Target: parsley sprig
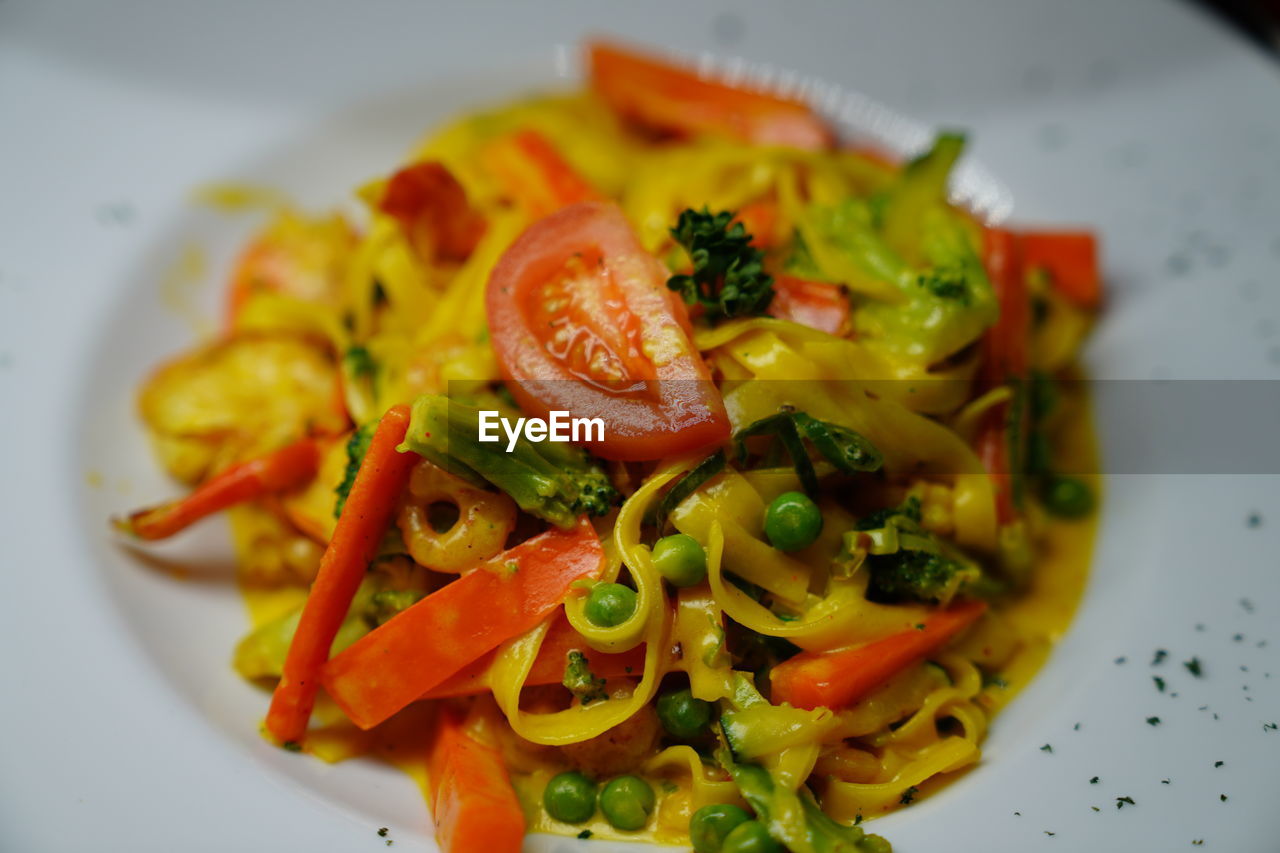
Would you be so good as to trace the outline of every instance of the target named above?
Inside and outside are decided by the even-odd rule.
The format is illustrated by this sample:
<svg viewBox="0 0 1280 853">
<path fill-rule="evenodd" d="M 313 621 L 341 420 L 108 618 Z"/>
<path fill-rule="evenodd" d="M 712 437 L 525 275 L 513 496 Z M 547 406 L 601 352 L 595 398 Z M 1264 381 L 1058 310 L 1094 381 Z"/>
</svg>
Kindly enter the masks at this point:
<svg viewBox="0 0 1280 853">
<path fill-rule="evenodd" d="M 681 294 L 687 305 L 702 304 L 707 320 L 764 314 L 773 297 L 773 278 L 763 270 L 763 255 L 751 243 L 752 237 L 740 222 L 733 222 L 734 213 L 723 211 L 713 214 L 705 207 L 700 211 L 686 209 L 679 215 L 676 226 L 670 230 L 671 235 L 688 253 L 692 262 L 692 274 L 676 274 L 667 281 L 668 288 Z"/>
</svg>

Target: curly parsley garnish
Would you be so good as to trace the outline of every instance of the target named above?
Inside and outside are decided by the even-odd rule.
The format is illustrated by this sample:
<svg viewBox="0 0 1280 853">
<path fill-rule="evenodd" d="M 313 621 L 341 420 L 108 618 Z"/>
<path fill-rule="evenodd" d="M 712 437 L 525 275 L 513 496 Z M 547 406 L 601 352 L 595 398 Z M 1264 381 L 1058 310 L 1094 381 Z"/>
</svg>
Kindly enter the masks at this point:
<svg viewBox="0 0 1280 853">
<path fill-rule="evenodd" d="M 773 297 L 773 278 L 763 270 L 763 257 L 760 251 L 751 245 L 751 237 L 740 222 L 733 222 L 734 214 L 728 210 L 713 214 L 705 207 L 700 211 L 686 209 L 680 214 L 675 227 L 670 230 L 671 235 L 688 253 L 692 262 L 692 274 L 676 274 L 667 281 L 668 288 L 681 294 L 687 305 L 702 304 L 707 320 L 764 314 Z"/>
</svg>

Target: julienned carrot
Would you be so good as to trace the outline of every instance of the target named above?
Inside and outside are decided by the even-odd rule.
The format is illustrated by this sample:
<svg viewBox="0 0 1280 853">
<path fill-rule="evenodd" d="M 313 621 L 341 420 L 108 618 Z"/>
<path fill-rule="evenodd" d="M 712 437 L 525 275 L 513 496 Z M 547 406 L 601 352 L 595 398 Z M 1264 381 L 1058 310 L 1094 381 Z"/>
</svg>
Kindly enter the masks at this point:
<svg viewBox="0 0 1280 853">
<path fill-rule="evenodd" d="M 524 204 L 534 216 L 540 217 L 575 203 L 586 201 L 601 201 L 605 198 L 592 184 L 572 167 L 543 135 L 531 129 L 525 129 L 492 142 L 485 151 L 485 158 L 493 173 L 509 194 Z"/>
<path fill-rule="evenodd" d="M 591 649 L 563 615 L 557 615 L 554 619 L 524 684 L 531 686 L 558 684 L 563 681 L 569 653 L 574 650 L 581 651 L 587 658 L 592 675 L 603 678 L 623 677 L 643 671 L 645 651 L 642 645 L 622 653 L 603 653 Z M 490 653 L 463 668 L 442 683 L 423 694 L 420 699 L 432 699 L 477 694 L 490 690 L 488 672 L 494 655 Z"/>
<path fill-rule="evenodd" d="M 795 322 L 832 334 L 839 334 L 846 329 L 850 315 L 850 302 L 847 294 L 838 284 L 808 280 L 784 274 L 774 275 L 774 295 L 767 310 L 770 316 Z"/>
<path fill-rule="evenodd" d="M 377 725 L 505 641 L 531 630 L 562 604 L 574 581 L 598 576 L 605 558 L 596 533 L 584 515 L 571 530 L 552 529 L 503 552 L 416 603 L 353 644 L 324 665 L 322 680 L 327 692 L 356 724 L 365 729 Z"/>
<path fill-rule="evenodd" d="M 369 564 L 375 554 L 411 470 L 420 457 L 412 453 L 399 453 L 396 448 L 405 439 L 410 417 L 408 406 L 397 406 L 385 412 L 375 432 L 325 552 L 286 657 L 281 678 L 275 690 L 266 721 L 268 731 L 284 744 L 302 742 L 320 682 L 320 670 L 329 656 L 330 647 Z"/>
<path fill-rule="evenodd" d="M 389 180 L 379 206 L 380 210 L 398 220 L 415 251 L 424 259 L 463 260 L 468 256 L 485 230 L 484 218 L 470 205 L 464 188 L 447 168 L 439 162 L 427 161 L 410 165 L 394 173 Z"/>
<path fill-rule="evenodd" d="M 612 44 L 597 41 L 589 46 L 590 79 L 592 88 L 621 116 L 658 131 L 686 135 L 709 133 L 765 145 L 777 145 L 809 150 L 829 149 L 835 140 L 831 129 L 804 103 L 728 85 Z"/>
<path fill-rule="evenodd" d="M 1048 271 L 1053 288 L 1082 308 L 1093 310 L 1099 307 L 1102 297 L 1102 288 L 1097 256 L 1096 240 L 1092 233 L 1081 231 L 1025 231 L 1019 235 L 1024 269 L 1042 268 Z"/>
<path fill-rule="evenodd" d="M 519 853 L 525 830 L 525 818 L 498 750 L 473 738 L 467 733 L 462 715 L 452 708 L 441 708 L 436 732 L 428 753 L 428 785 L 437 841 L 443 853 Z"/>
<path fill-rule="evenodd" d="M 909 666 L 922 660 L 979 618 L 986 608 L 985 602 L 972 601 L 933 613 L 923 623 L 923 628 L 914 628 L 851 649 L 802 653 L 774 667 L 771 672 L 772 698 L 775 703 L 788 702 L 798 708 L 811 709 L 822 706 L 839 709 L 856 702 Z"/>
<path fill-rule="evenodd" d="M 119 530 L 137 538 L 150 541 L 170 537 L 203 518 L 237 504 L 302 486 L 314 476 L 320 456 L 317 444 L 313 439 L 305 438 L 272 453 L 233 466 L 202 484 L 186 497 L 132 513 L 126 517 L 112 520 Z"/>
<path fill-rule="evenodd" d="M 1031 306 L 1021 253 L 1021 242 L 1017 235 L 1005 229 L 992 228 L 986 230 L 983 261 L 1000 307 L 999 318 L 983 339 L 982 383 L 985 390 L 1012 384 L 1015 393 L 1021 393 L 1029 374 L 1031 325 Z M 1025 434 L 1025 406 L 1012 407 L 1006 402 L 995 405 L 984 417 L 977 439 L 977 451 L 995 484 L 997 519 L 1002 526 L 1017 520 L 1020 488 L 1014 478 L 1021 476 L 1017 460 L 1022 458 L 1021 442 Z M 1022 419 L 1024 423 L 1011 423 L 1011 417 Z"/>
</svg>

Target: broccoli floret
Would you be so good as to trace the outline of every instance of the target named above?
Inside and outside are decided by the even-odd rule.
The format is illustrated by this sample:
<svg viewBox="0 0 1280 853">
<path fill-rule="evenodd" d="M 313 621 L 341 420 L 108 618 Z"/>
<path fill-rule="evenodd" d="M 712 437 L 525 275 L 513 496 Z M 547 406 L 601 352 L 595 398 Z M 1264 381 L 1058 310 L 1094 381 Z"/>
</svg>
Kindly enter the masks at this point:
<svg viewBox="0 0 1280 853">
<path fill-rule="evenodd" d="M 483 443 L 479 441 L 479 410 L 438 395 L 421 395 L 413 405 L 410 426 L 402 449 L 412 450 L 452 473 L 479 485 L 487 482 L 509 495 L 521 509 L 562 528 L 569 528 L 581 514 L 603 516 L 618 502 L 619 496 L 601 467 L 582 450 L 564 442 L 533 443 L 522 437 L 518 439 L 513 450 L 507 452 L 505 443 Z"/>
<path fill-rule="evenodd" d="M 576 696 L 582 705 L 607 698 L 605 687 L 606 680 L 593 674 L 589 667 L 589 659 L 580 651 L 575 649 L 569 652 L 565 671 L 562 682 L 564 687 Z"/>
<path fill-rule="evenodd" d="M 351 436 L 347 444 L 347 464 L 343 479 L 335 491 L 336 497 L 334 512 L 335 518 L 340 516 L 357 474 L 371 443 L 377 424 L 376 420 L 365 424 L 356 430 Z"/>
<path fill-rule="evenodd" d="M 955 591 L 963 568 L 960 563 L 937 554 L 924 551 L 902 550 L 893 555 L 873 556 L 868 559 L 870 574 L 869 592 L 872 597 L 890 601 L 908 599 L 931 603 L 941 603 L 950 599 Z"/>
<path fill-rule="evenodd" d="M 981 576 L 978 566 L 922 528 L 920 500 L 912 495 L 900 506 L 883 509 L 864 517 L 855 524 L 855 532 L 846 535 L 846 550 L 866 548 L 859 535 L 877 533 L 866 555 L 865 564 L 869 573 L 868 598 L 881 601 L 911 600 L 934 604 L 946 604 L 963 588 L 971 587 Z"/>
</svg>

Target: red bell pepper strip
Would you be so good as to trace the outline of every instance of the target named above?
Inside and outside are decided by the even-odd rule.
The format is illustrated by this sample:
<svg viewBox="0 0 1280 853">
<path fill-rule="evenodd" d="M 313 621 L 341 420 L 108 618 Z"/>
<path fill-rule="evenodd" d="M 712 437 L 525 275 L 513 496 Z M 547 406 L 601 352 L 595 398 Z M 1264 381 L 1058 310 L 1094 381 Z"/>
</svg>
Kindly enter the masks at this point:
<svg viewBox="0 0 1280 853">
<path fill-rule="evenodd" d="M 473 738 L 466 732 L 462 715 L 453 708 L 443 708 L 437 722 L 437 730 L 428 752 L 427 762 L 429 794 L 437 841 L 442 853 L 519 853 L 525 831 L 525 818 L 498 750 Z"/>
<path fill-rule="evenodd" d="M 784 146 L 808 150 L 830 149 L 835 137 L 829 126 L 805 103 L 727 85 L 613 44 L 598 42 L 589 45 L 590 85 L 613 110 L 625 118 L 653 130 L 685 136 L 709 133 L 758 144 Z"/>
<path fill-rule="evenodd" d="M 379 205 L 380 210 L 398 221 L 418 255 L 425 260 L 463 260 L 471 253 L 485 230 L 484 218 L 468 203 L 465 189 L 441 162 L 427 161 L 408 166 L 391 175 Z"/>
<path fill-rule="evenodd" d="M 267 730 L 281 742 L 299 744 L 304 737 L 320 680 L 320 670 L 329 656 L 333 640 L 350 607 L 350 603 L 376 551 L 412 469 L 420 457 L 415 454 L 397 452 L 397 446 L 404 440 L 410 420 L 409 407 L 401 405 L 386 411 L 378 425 L 322 559 L 284 663 L 281 678 L 275 690 L 266 720 Z"/>
<path fill-rule="evenodd" d="M 643 672 L 645 653 L 644 646 L 638 646 L 623 653 L 606 653 L 592 650 L 580 635 L 561 614 L 555 618 L 524 683 L 529 686 L 559 684 L 563 681 L 569 653 L 574 650 L 580 651 L 587 657 L 592 674 L 601 678 L 616 678 Z M 489 653 L 460 670 L 440 684 L 424 693 L 420 698 L 433 699 L 477 694 L 490 691 L 488 673 L 495 653 Z"/>
<path fill-rule="evenodd" d="M 168 538 L 203 518 L 237 504 L 300 487 L 314 476 L 319 462 L 319 450 L 315 439 L 305 438 L 272 453 L 234 465 L 205 482 L 184 498 L 134 512 L 126 517 L 112 520 L 117 529 L 139 539 L 150 541 Z"/>
<path fill-rule="evenodd" d="M 986 229 L 983 260 L 1000 308 L 999 318 L 986 334 L 982 343 L 983 357 L 980 380 L 986 390 L 1012 383 L 1014 394 L 1023 394 L 1029 373 L 1031 325 L 1031 305 L 1018 238 L 1013 232 L 1003 229 Z M 1005 402 L 994 406 L 984 417 L 977 438 L 977 452 L 992 476 L 996 491 L 997 520 L 1002 526 L 1017 520 L 1020 490 L 1015 479 L 1021 475 L 1019 461 L 1023 458 L 1022 442 L 1026 432 L 1026 407 Z"/>
<path fill-rule="evenodd" d="M 850 303 L 847 293 L 838 284 L 807 280 L 784 274 L 776 274 L 774 278 L 774 295 L 766 312 L 772 317 L 788 320 L 838 336 L 846 331 L 850 314 Z"/>
<path fill-rule="evenodd" d="M 908 667 L 924 659 L 978 619 L 986 609 L 986 603 L 971 601 L 935 612 L 925 619 L 922 629 L 913 628 L 854 648 L 824 652 L 803 652 L 771 669 L 772 700 L 776 703 L 787 702 L 798 708 L 813 709 L 822 706 L 840 710 L 858 701 Z"/>
<path fill-rule="evenodd" d="M 1023 267 L 1027 269 L 1042 268 L 1048 271 L 1053 288 L 1079 307 L 1089 310 L 1096 310 L 1102 301 L 1102 287 L 1098 264 L 1096 241 L 1093 233 L 1081 231 L 1025 231 L 1019 237 Z"/>
<path fill-rule="evenodd" d="M 597 577 L 605 559 L 597 534 L 584 515 L 571 530 L 551 529 L 494 557 L 400 613 L 343 651 L 324 665 L 322 679 L 327 692 L 359 727 L 367 729 L 379 724 L 503 642 L 531 630 L 560 607 L 575 581 Z"/>
<path fill-rule="evenodd" d="M 542 134 L 528 128 L 497 140 L 485 150 L 485 160 L 508 194 L 522 202 L 535 217 L 540 218 L 572 204 L 587 201 L 605 201 L 604 196 L 585 178 L 574 169 Z"/>
</svg>

